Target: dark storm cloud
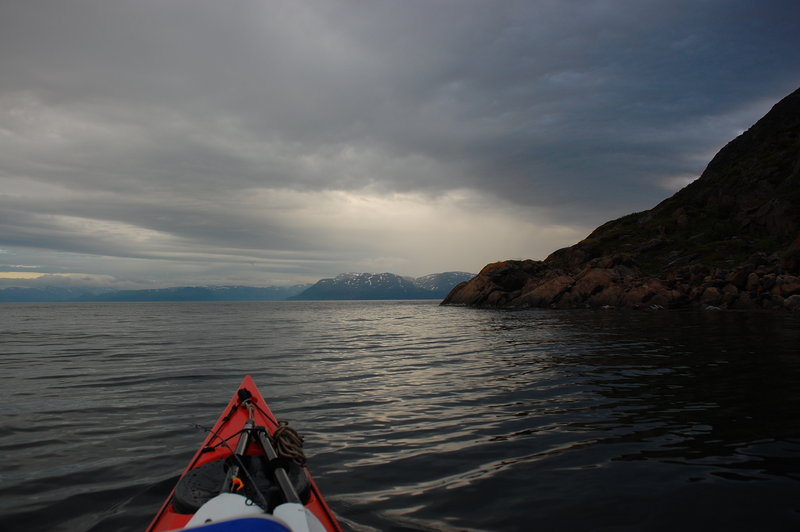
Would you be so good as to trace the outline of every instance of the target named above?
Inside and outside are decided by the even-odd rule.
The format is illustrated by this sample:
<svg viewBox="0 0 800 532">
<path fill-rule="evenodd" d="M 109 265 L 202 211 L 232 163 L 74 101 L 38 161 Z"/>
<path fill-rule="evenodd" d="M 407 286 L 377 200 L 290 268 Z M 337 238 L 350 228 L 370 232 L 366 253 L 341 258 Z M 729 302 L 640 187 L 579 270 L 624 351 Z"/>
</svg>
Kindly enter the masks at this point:
<svg viewBox="0 0 800 532">
<path fill-rule="evenodd" d="M 287 253 L 300 262 L 306 257 L 347 256 L 335 213 L 317 228 L 305 222 L 314 206 L 280 204 L 295 192 L 330 201 L 326 193 L 415 194 L 435 199 L 463 189 L 485 198 L 479 209 L 535 209 L 538 223 L 574 223 L 584 229 L 612 217 L 651 206 L 668 194 L 665 183 L 698 175 L 714 152 L 799 84 L 798 1 L 644 1 L 622 0 L 513 2 L 442 2 L 96 1 L 7 1 L 0 5 L 0 168 L 3 247 L 26 246 L 99 255 L 153 257 L 166 252 L 265 258 Z M 370 256 L 364 242 L 352 246 L 353 256 Z M 86 229 L 94 219 L 101 229 Z"/>
</svg>

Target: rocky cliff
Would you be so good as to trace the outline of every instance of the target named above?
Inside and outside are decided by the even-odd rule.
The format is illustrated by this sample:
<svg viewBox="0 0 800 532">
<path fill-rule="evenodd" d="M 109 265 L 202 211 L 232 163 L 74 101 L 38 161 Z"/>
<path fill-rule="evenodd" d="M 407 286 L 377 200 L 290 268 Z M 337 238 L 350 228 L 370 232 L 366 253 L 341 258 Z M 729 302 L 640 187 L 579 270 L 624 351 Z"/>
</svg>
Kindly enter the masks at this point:
<svg viewBox="0 0 800 532">
<path fill-rule="evenodd" d="M 564 308 L 598 307 L 671 308 L 694 306 L 733 308 L 800 309 L 800 88 L 776 104 L 772 110 L 747 131 L 729 143 L 711 161 L 700 178 L 647 212 L 636 213 L 605 223 L 578 244 L 554 252 L 543 261 L 505 261 L 487 265 L 476 277 L 455 287 L 442 303 L 482 307 L 513 308 L 539 307 Z"/>
</svg>

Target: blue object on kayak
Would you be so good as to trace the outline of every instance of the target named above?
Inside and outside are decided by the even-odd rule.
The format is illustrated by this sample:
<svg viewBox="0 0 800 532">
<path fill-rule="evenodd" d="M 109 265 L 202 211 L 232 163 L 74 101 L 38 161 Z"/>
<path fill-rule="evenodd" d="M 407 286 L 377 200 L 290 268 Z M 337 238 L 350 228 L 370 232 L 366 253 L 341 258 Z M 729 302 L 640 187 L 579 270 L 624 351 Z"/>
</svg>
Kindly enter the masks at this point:
<svg viewBox="0 0 800 532">
<path fill-rule="evenodd" d="M 231 520 L 216 522 L 189 529 L 193 531 L 204 532 L 293 532 L 281 522 L 265 517 L 246 517 Z"/>
</svg>

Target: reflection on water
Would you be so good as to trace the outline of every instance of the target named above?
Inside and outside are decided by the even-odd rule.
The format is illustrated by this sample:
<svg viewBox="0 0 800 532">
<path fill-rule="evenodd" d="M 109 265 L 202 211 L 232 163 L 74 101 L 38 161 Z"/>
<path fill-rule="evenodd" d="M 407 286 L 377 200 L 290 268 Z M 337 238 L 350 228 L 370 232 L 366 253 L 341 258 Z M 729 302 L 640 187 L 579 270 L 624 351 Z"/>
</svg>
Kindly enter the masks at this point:
<svg viewBox="0 0 800 532">
<path fill-rule="evenodd" d="M 553 311 L 497 312 L 439 307 L 429 302 L 289 302 L 285 303 L 232 303 L 25 305 L 0 305 L 0 364 L 9 378 L 0 390 L 0 528 L 35 530 L 142 530 L 202 438 L 190 425 L 213 422 L 245 372 L 252 374 L 277 414 L 305 434 L 312 472 L 346 527 L 355 530 L 552 530 L 796 529 L 800 518 L 800 392 L 800 316 L 785 314 Z"/>
</svg>

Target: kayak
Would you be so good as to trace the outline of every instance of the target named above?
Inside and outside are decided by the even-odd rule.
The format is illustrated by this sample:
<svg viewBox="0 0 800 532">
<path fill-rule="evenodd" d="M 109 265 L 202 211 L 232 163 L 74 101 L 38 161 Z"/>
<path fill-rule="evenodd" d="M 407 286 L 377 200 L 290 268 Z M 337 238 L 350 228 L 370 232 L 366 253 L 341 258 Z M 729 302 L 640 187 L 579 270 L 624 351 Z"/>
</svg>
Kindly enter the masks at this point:
<svg viewBox="0 0 800 532">
<path fill-rule="evenodd" d="M 302 452 L 302 438 L 288 425 L 274 416 L 249 375 L 244 379 L 229 403 L 188 465 L 148 528 L 147 532 L 190 529 L 204 532 L 243 531 L 307 532 L 341 532 L 341 528 L 305 465 L 305 457 Z"/>
</svg>

